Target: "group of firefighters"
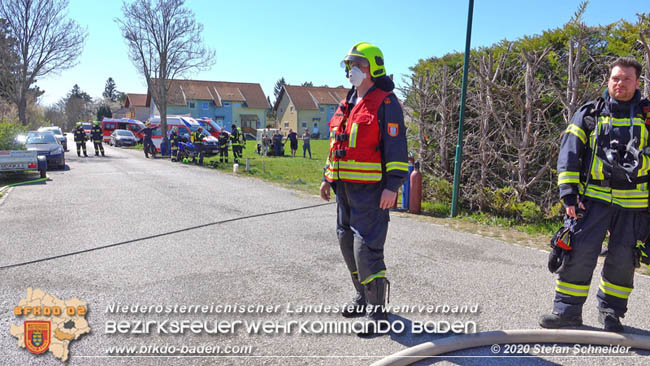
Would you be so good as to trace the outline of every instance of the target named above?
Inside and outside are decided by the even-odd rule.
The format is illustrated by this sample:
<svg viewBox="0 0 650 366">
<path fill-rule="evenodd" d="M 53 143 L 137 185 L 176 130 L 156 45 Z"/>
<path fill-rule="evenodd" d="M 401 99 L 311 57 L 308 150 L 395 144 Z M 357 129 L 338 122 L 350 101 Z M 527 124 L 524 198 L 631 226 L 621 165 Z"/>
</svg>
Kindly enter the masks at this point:
<svg viewBox="0 0 650 366">
<path fill-rule="evenodd" d="M 245 146 L 245 139 L 241 129 L 232 123 L 232 132 L 228 132 L 224 127 L 220 132 L 218 139 L 219 163 L 228 163 L 228 150 L 230 145 L 232 148 L 234 163 L 238 164 Z M 198 164 L 202 165 L 205 154 L 204 139 L 207 135 L 204 131 L 202 127 L 198 127 L 197 130 L 192 132 L 190 139 L 193 146 L 192 162 L 197 162 L 196 159 L 198 156 Z M 189 162 L 189 158 L 187 154 L 183 154 L 181 148 L 181 137 L 179 136 L 177 127 L 172 127 L 169 137 L 171 161 L 178 161 Z M 189 147 L 183 147 L 186 149 Z"/>
<path fill-rule="evenodd" d="M 232 147 L 233 157 L 236 165 L 242 157 L 243 148 L 245 148 L 245 138 L 240 128 L 233 124 L 231 133 L 223 127 L 218 139 L 219 163 L 229 163 L 228 151 L 230 146 Z M 207 136 L 202 127 L 198 127 L 196 131 L 193 131 L 190 137 L 192 146 L 186 146 L 185 149 L 192 149 L 192 162 L 196 162 L 198 156 L 198 163 L 202 166 L 205 153 L 204 143 L 203 139 Z M 172 127 L 169 138 L 171 161 L 178 161 L 189 162 L 188 154 L 181 158 L 181 137 L 179 136 L 177 127 Z M 96 156 L 105 156 L 105 152 L 103 146 L 103 132 L 98 121 L 95 121 L 90 133 L 90 138 L 93 142 Z M 77 155 L 81 158 L 81 151 L 86 158 L 87 154 L 86 142 L 88 139 L 84 130 L 81 122 L 78 122 L 74 131 L 74 139 L 77 149 Z M 146 158 L 151 154 L 155 157 L 156 149 L 152 140 L 153 131 L 154 127 L 148 122 L 142 131 L 143 135 L 143 148 Z"/>
<path fill-rule="evenodd" d="M 102 142 L 103 142 L 103 132 L 100 126 L 98 121 L 95 121 L 91 130 L 90 135 L 90 140 L 92 140 L 94 145 L 95 156 L 98 156 L 101 152 L 101 156 L 105 156 L 105 153 Z M 87 137 L 84 129 L 81 122 L 77 122 L 76 127 L 74 131 L 74 140 L 76 144 L 77 154 L 81 158 L 81 151 L 83 151 L 84 156 L 88 158 L 86 146 Z"/>
</svg>

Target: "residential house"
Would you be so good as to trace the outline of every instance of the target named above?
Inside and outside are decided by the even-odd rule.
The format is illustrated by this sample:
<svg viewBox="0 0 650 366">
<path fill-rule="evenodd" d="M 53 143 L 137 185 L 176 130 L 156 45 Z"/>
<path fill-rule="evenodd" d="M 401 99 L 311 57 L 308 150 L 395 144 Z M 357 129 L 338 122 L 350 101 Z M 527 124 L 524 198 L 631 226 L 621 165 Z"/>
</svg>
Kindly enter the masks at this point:
<svg viewBox="0 0 650 366">
<path fill-rule="evenodd" d="M 312 134 L 318 133 L 321 139 L 329 136 L 329 130 L 328 125 L 329 121 L 335 112 L 340 101 L 345 98 L 349 90 L 348 88 L 313 87 L 284 85 L 274 105 L 274 110 L 277 114 L 277 118 L 279 126 L 286 134 L 290 128 L 300 135 L 308 128 Z"/>
<path fill-rule="evenodd" d="M 216 123 L 230 131 L 232 123 L 241 128 L 243 132 L 255 134 L 257 129 L 266 127 L 266 112 L 271 108 L 259 83 L 248 83 L 213 81 L 185 80 L 172 80 L 168 95 L 167 115 L 188 115 L 195 118 L 206 117 L 213 119 Z M 150 116 L 159 115 L 158 107 L 152 102 L 151 93 L 147 93 L 146 101 Z"/>
<path fill-rule="evenodd" d="M 112 116 L 111 118 L 119 119 L 123 118 L 127 118 L 127 113 L 128 115 L 129 111 L 127 108 L 121 108 L 117 110 L 112 112 Z"/>
<path fill-rule="evenodd" d="M 149 120 L 149 108 L 147 105 L 147 94 L 143 94 L 127 93 L 125 101 L 123 108 L 127 110 L 124 117 L 125 118 L 133 119 L 141 121 L 145 121 Z"/>
</svg>

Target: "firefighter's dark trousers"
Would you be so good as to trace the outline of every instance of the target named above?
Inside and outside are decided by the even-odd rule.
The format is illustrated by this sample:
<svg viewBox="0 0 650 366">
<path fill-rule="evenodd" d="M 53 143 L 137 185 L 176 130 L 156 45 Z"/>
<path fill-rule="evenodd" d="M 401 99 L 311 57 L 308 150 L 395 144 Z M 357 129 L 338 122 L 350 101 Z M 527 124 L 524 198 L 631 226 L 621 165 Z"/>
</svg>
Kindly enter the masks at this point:
<svg viewBox="0 0 650 366">
<path fill-rule="evenodd" d="M 102 142 L 102 140 L 94 140 L 93 142 L 94 146 L 95 156 L 99 155 L 100 152 L 103 157 L 105 155 L 104 150 Z"/>
<path fill-rule="evenodd" d="M 237 163 L 238 163 L 238 158 L 239 160 L 242 156 L 242 151 L 243 147 L 240 145 L 233 145 L 232 147 L 234 162 Z"/>
<path fill-rule="evenodd" d="M 80 157 L 81 151 L 83 148 L 83 154 L 87 156 L 86 142 L 84 141 L 76 141 L 76 145 L 78 157 L 79 155 Z"/>
<path fill-rule="evenodd" d="M 380 200 L 383 189 L 383 183 L 364 184 L 337 182 L 333 184 L 336 195 L 337 207 L 337 233 L 343 257 L 350 272 L 357 275 L 361 283 L 365 285 L 371 282 L 376 278 L 383 277 L 386 269 L 384 261 L 384 245 L 387 233 L 389 217 L 389 212 L 379 208 Z"/>
<path fill-rule="evenodd" d="M 228 146 L 224 146 L 226 147 L 220 147 L 219 150 L 220 158 L 220 162 L 224 162 L 224 156 L 225 158 L 225 162 L 228 163 Z"/>
<path fill-rule="evenodd" d="M 573 222 L 573 237 L 571 241 L 572 250 L 568 261 L 556 280 L 554 312 L 572 316 L 581 315 L 583 305 L 586 301 L 594 269 L 601 251 L 603 241 L 608 231 L 610 235 L 607 254 L 605 259 L 598 290 L 598 307 L 600 311 L 614 314 L 622 318 L 627 310 L 627 302 L 633 288 L 634 268 L 634 254 L 637 240 L 645 239 L 649 231 L 648 213 L 644 211 L 634 211 L 626 210 L 595 200 L 589 200 L 585 203 L 586 211 L 584 217 Z"/>
</svg>

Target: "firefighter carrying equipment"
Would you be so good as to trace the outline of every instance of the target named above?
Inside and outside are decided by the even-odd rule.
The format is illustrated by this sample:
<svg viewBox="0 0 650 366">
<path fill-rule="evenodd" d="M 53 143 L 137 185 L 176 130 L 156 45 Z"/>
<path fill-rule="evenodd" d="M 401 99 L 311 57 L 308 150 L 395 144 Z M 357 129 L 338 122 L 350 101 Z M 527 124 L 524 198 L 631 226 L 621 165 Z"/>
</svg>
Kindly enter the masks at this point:
<svg viewBox="0 0 650 366">
<path fill-rule="evenodd" d="M 639 268 L 643 264 L 650 268 L 650 237 L 644 242 L 638 242 L 638 243 L 635 249 L 635 268 Z"/>
<path fill-rule="evenodd" d="M 642 100 L 638 90 L 630 102 L 619 102 L 610 97 L 607 90 L 604 91 L 602 107 L 597 107 L 598 102 L 590 102 L 578 110 L 567 128 L 563 137 L 558 164 L 560 195 L 566 206 L 575 205 L 578 193 L 591 200 L 596 200 L 623 208 L 640 211 L 648 208 L 648 182 L 650 178 L 650 157 L 644 153 L 649 148 L 649 127 L 646 122 L 650 117 L 646 111 L 649 101 Z M 591 157 L 591 164 L 583 163 L 584 157 Z"/>
<path fill-rule="evenodd" d="M 551 273 L 559 273 L 564 267 L 565 261 L 567 261 L 572 249 L 571 245 L 571 241 L 573 234 L 568 224 L 558 229 L 550 241 L 551 252 L 550 252 L 548 260 L 548 268 Z"/>
</svg>

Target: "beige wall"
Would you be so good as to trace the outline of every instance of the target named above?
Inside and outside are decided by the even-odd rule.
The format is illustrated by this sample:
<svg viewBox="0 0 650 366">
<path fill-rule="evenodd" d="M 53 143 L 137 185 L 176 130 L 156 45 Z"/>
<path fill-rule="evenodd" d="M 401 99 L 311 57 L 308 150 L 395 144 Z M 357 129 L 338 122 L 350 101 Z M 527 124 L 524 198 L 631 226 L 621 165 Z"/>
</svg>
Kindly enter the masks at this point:
<svg viewBox="0 0 650 366">
<path fill-rule="evenodd" d="M 329 121 L 325 121 L 325 112 L 321 112 L 318 110 L 304 110 L 299 112 L 297 121 L 298 127 L 298 132 L 301 136 L 305 129 L 303 126 L 303 122 L 306 122 L 306 126 L 313 134 L 315 118 L 318 119 L 318 130 L 320 133 L 321 137 L 326 136 L 327 131 L 323 129 Z"/>
<path fill-rule="evenodd" d="M 285 92 L 281 101 L 278 107 L 277 114 L 278 112 L 278 118 L 277 116 L 279 126 L 276 127 L 281 128 L 286 137 L 289 128 L 296 130 L 297 128 L 297 121 L 298 113 Z M 288 127 L 285 128 L 285 122 L 288 122 Z M 291 110 L 293 106 L 293 112 Z"/>
</svg>

